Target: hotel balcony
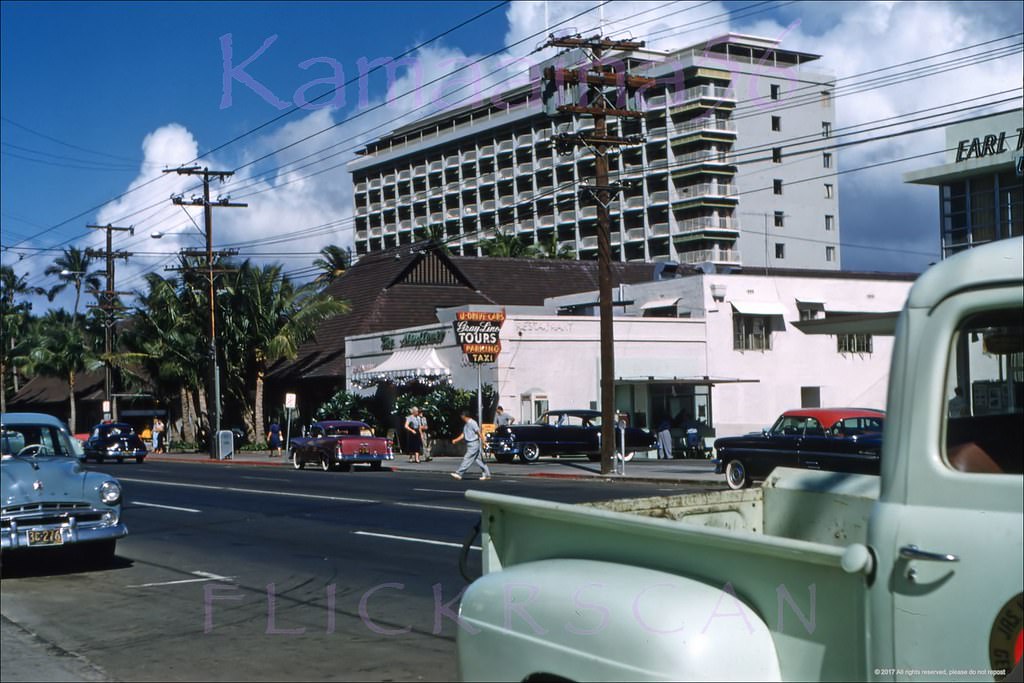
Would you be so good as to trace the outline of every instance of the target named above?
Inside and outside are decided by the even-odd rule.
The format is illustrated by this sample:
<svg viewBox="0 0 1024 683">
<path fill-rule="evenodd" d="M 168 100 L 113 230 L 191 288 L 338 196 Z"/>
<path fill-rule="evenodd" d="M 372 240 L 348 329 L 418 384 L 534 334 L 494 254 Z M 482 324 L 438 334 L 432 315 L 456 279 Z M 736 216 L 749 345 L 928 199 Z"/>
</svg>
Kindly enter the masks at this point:
<svg viewBox="0 0 1024 683">
<path fill-rule="evenodd" d="M 399 226 L 399 231 L 410 231 L 413 227 L 411 219 L 408 219 L 400 221 Z"/>
<path fill-rule="evenodd" d="M 540 228 L 550 228 L 554 227 L 555 223 L 555 216 L 548 214 L 550 215 L 542 215 L 537 217 L 537 226 Z"/>
<path fill-rule="evenodd" d="M 480 205 L 482 213 L 493 213 L 496 209 L 496 201 L 492 199 L 482 201 Z"/>
<path fill-rule="evenodd" d="M 625 231 L 627 241 L 630 242 L 644 241 L 646 236 L 644 227 L 635 227 L 637 228 L 632 228 Z"/>
<path fill-rule="evenodd" d="M 719 103 L 735 104 L 736 100 L 735 92 L 732 88 L 708 85 L 700 85 L 677 92 L 672 93 L 668 98 L 669 107 L 691 104 L 704 100 L 709 100 Z"/>
<path fill-rule="evenodd" d="M 379 202 L 371 203 L 369 209 L 371 213 L 376 213 L 382 211 L 382 204 Z"/>
<path fill-rule="evenodd" d="M 463 215 L 469 217 L 476 216 L 478 212 L 478 208 L 476 204 L 467 204 L 463 206 Z"/>
<path fill-rule="evenodd" d="M 492 172 L 483 174 L 479 178 L 479 185 L 493 185 L 496 179 L 496 174 Z"/>
<path fill-rule="evenodd" d="M 425 176 L 427 171 L 427 168 L 426 164 L 422 164 L 415 167 L 413 172 L 414 176 L 418 177 Z"/>
<path fill-rule="evenodd" d="M 534 167 L 533 163 L 522 163 L 517 167 L 517 171 L 519 175 L 527 175 L 532 174 Z"/>
<path fill-rule="evenodd" d="M 511 168 L 503 168 L 498 171 L 498 178 L 501 180 L 510 180 L 515 178 L 516 173 L 515 169 L 510 167 Z"/>
<path fill-rule="evenodd" d="M 677 222 L 673 234 L 688 234 L 710 232 L 730 232 L 738 234 L 740 230 L 739 221 L 728 217 L 716 218 L 712 216 L 706 216 L 682 220 Z"/>
<path fill-rule="evenodd" d="M 368 213 L 368 209 L 365 205 L 357 204 L 355 210 L 357 216 L 364 216 Z"/>
<path fill-rule="evenodd" d="M 497 146 L 497 151 L 499 154 L 504 153 L 511 153 L 516 145 L 512 139 L 500 141 Z"/>
<path fill-rule="evenodd" d="M 460 164 L 460 159 L 458 155 L 450 156 L 445 158 L 444 163 L 444 168 L 457 168 Z"/>
<path fill-rule="evenodd" d="M 444 162 L 441 160 L 436 160 L 429 163 L 429 173 L 438 173 L 442 171 L 444 167 Z"/>
<path fill-rule="evenodd" d="M 366 193 L 368 185 L 366 181 L 363 181 L 356 184 L 355 189 L 355 193 Z"/>
<path fill-rule="evenodd" d="M 525 190 L 520 192 L 517 196 L 517 202 L 522 203 L 531 201 L 534 197 L 534 192 L 531 190 Z"/>
<path fill-rule="evenodd" d="M 554 166 L 554 160 L 550 157 L 542 157 L 537 160 L 536 164 L 536 168 L 539 170 L 552 169 Z"/>
<path fill-rule="evenodd" d="M 374 227 L 369 229 L 369 233 L 370 237 L 381 237 L 383 234 L 383 227 Z"/>
<path fill-rule="evenodd" d="M 383 181 L 384 185 L 393 185 L 396 181 L 397 178 L 396 173 L 392 172 L 384 176 Z"/>
<path fill-rule="evenodd" d="M 649 193 L 649 202 L 651 206 L 660 205 L 666 205 L 669 201 L 669 192 L 666 190 Z"/>
<path fill-rule="evenodd" d="M 365 230 L 360 230 L 355 232 L 355 239 L 358 241 L 365 241 L 368 237 L 368 232 Z"/>
<path fill-rule="evenodd" d="M 398 179 L 401 181 L 407 181 L 411 179 L 412 173 L 411 169 L 403 169 L 398 174 Z"/>
<path fill-rule="evenodd" d="M 729 155 L 725 152 L 706 150 L 699 151 L 675 156 L 675 161 L 674 166 L 676 169 L 690 165 L 714 164 L 729 165 L 733 163 Z"/>
<path fill-rule="evenodd" d="M 737 194 L 737 189 L 735 185 L 724 183 L 702 183 L 680 187 L 674 190 L 672 198 L 673 202 L 688 202 L 707 198 L 710 199 L 735 199 Z"/>
<path fill-rule="evenodd" d="M 728 265 L 741 265 L 740 251 L 731 249 L 716 249 L 682 252 L 678 253 L 678 261 L 685 264 L 697 264 L 705 262 Z"/>
<path fill-rule="evenodd" d="M 625 208 L 627 211 L 636 210 L 641 210 L 645 208 L 645 198 L 642 196 L 634 196 L 625 198 Z"/>
<path fill-rule="evenodd" d="M 472 164 L 476 162 L 477 158 L 477 150 L 468 150 L 463 152 L 461 156 L 461 160 L 463 164 Z"/>
<path fill-rule="evenodd" d="M 435 225 L 443 222 L 444 218 L 444 214 L 441 212 L 433 212 L 430 217 L 430 222 Z"/>
<path fill-rule="evenodd" d="M 521 231 L 533 231 L 534 229 L 535 223 L 533 219 L 525 219 L 520 221 L 519 225 Z"/>
<path fill-rule="evenodd" d="M 515 199 L 511 195 L 507 195 L 499 198 L 498 203 L 499 208 L 507 208 L 514 207 L 516 203 Z"/>
<path fill-rule="evenodd" d="M 456 181 L 448 183 L 445 187 L 445 194 L 457 194 L 460 189 L 460 183 Z"/>
<path fill-rule="evenodd" d="M 515 143 L 516 147 L 522 147 L 531 146 L 533 143 L 533 135 L 530 133 L 520 135 L 515 138 Z"/>
<path fill-rule="evenodd" d="M 445 220 L 455 220 L 459 219 L 461 215 L 461 211 L 459 207 L 453 207 L 455 208 L 448 209 L 445 214 Z"/>
<path fill-rule="evenodd" d="M 735 124 L 732 121 L 719 119 L 712 117 L 701 117 L 697 119 L 677 124 L 670 125 L 670 136 L 674 138 L 690 135 L 702 132 L 709 132 L 728 133 L 735 136 L 736 130 Z"/>
<path fill-rule="evenodd" d="M 646 100 L 646 109 L 659 109 L 664 107 L 666 103 L 666 95 L 662 94 L 649 97 Z"/>
<path fill-rule="evenodd" d="M 439 197 L 444 194 L 444 188 L 440 186 L 431 186 L 427 191 L 428 197 L 432 198 Z"/>
<path fill-rule="evenodd" d="M 417 191 L 413 196 L 413 203 L 421 203 L 426 201 L 427 195 L 427 191 Z"/>
<path fill-rule="evenodd" d="M 417 228 L 425 228 L 429 223 L 426 217 L 421 216 L 417 217 L 413 220 L 413 225 Z"/>
<path fill-rule="evenodd" d="M 592 220 L 597 218 L 597 207 L 593 205 L 588 205 L 580 208 L 578 213 L 580 220 Z"/>
<path fill-rule="evenodd" d="M 660 223 L 655 223 L 650 226 L 651 235 L 656 237 L 669 236 L 671 231 L 669 223 L 665 222 L 658 222 Z"/>
<path fill-rule="evenodd" d="M 568 210 L 564 211 L 558 211 L 558 222 L 562 224 L 570 223 L 574 223 L 576 219 L 576 214 L 575 210 Z"/>
<path fill-rule="evenodd" d="M 475 177 L 467 177 L 462 182 L 462 186 L 463 190 L 476 190 L 478 183 L 478 179 Z"/>
<path fill-rule="evenodd" d="M 480 157 L 489 157 L 494 155 L 495 151 L 495 146 L 492 144 L 481 147 L 479 151 Z"/>
<path fill-rule="evenodd" d="M 382 184 L 382 179 L 379 177 L 369 180 L 369 189 L 379 189 Z"/>
</svg>

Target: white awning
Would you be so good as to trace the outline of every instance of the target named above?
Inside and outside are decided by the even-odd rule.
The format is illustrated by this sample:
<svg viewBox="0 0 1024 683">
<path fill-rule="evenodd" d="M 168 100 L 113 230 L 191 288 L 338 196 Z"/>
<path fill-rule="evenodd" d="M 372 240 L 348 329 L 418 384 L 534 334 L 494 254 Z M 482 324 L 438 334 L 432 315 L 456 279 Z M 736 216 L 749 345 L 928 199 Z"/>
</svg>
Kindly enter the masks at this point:
<svg viewBox="0 0 1024 683">
<path fill-rule="evenodd" d="M 364 371 L 354 373 L 352 380 L 364 386 L 382 382 L 401 384 L 423 379 L 433 383 L 450 377 L 451 371 L 438 356 L 434 348 L 419 348 L 415 349 L 401 349 L 396 351 L 379 365 Z"/>
<path fill-rule="evenodd" d="M 731 301 L 733 308 L 738 312 L 745 315 L 770 316 L 786 316 L 786 309 L 781 303 L 775 302 L 735 301 Z"/>
<path fill-rule="evenodd" d="M 655 308 L 675 307 L 680 299 L 678 298 L 667 298 L 663 299 L 659 299 L 646 302 L 640 306 L 641 310 L 645 310 Z"/>
</svg>

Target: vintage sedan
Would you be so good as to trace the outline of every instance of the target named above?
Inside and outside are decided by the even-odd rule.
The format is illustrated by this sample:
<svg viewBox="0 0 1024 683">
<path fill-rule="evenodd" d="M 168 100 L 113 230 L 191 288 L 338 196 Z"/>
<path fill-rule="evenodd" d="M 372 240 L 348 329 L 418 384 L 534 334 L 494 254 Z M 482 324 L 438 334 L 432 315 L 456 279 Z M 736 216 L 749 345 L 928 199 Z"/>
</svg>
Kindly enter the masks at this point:
<svg viewBox="0 0 1024 683">
<path fill-rule="evenodd" d="M 125 458 L 133 458 L 138 463 L 142 463 L 147 455 L 147 450 L 145 444 L 130 424 L 106 421 L 95 426 L 84 445 L 85 459 L 94 459 L 98 463 L 103 463 L 106 458 L 114 459 L 119 464 L 123 462 Z"/>
<path fill-rule="evenodd" d="M 790 410 L 783 413 L 769 429 L 743 436 L 721 438 L 714 442 L 716 473 L 725 474 L 727 483 L 731 489 L 742 489 L 755 481 L 763 480 L 778 466 L 853 473 L 880 474 L 881 435 L 885 414 L 879 410 L 848 408 Z"/>
<path fill-rule="evenodd" d="M 489 435 L 484 448 L 500 462 L 510 463 L 518 456 L 522 462 L 533 462 L 543 455 L 585 455 L 592 461 L 600 461 L 601 412 L 594 410 L 552 410 L 543 414 L 533 424 L 518 424 L 500 427 Z M 645 430 L 627 427 L 625 434 L 625 459 L 630 460 L 635 452 L 652 450 L 656 447 L 654 436 Z M 616 427 L 616 444 L 621 438 L 621 431 Z"/>
<path fill-rule="evenodd" d="M 357 421 L 327 420 L 313 423 L 306 437 L 295 437 L 290 439 L 289 449 L 293 467 L 301 470 L 308 462 L 317 465 L 324 471 L 335 469 L 350 471 L 353 464 L 370 464 L 373 469 L 381 469 L 383 462 L 394 459 L 390 442 L 386 438 L 373 436 L 371 428 L 365 423 Z"/>
<path fill-rule="evenodd" d="M 113 557 L 117 540 L 127 535 L 127 529 L 121 520 L 122 487 L 116 479 L 106 474 L 82 470 L 78 447 L 62 422 L 49 415 L 30 413 L 0 414 L 0 494 L 3 500 L 0 515 L 0 546 L 3 552 L 59 547 L 79 547 L 93 559 L 106 560 Z"/>
</svg>

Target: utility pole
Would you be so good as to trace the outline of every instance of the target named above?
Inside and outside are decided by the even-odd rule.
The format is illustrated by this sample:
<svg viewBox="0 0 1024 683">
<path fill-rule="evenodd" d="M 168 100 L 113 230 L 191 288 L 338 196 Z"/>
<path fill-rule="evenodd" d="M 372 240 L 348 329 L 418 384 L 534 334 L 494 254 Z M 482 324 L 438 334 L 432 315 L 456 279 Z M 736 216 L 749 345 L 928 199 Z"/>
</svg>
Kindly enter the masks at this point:
<svg viewBox="0 0 1024 683">
<path fill-rule="evenodd" d="M 111 364 L 110 360 L 113 345 L 112 336 L 116 310 L 123 308 L 117 301 L 117 297 L 128 292 L 118 292 L 115 288 L 115 273 L 114 258 L 128 259 L 132 254 L 126 251 L 113 251 L 112 235 L 115 231 L 128 233 L 134 235 L 134 227 L 120 227 L 109 225 L 86 225 L 90 229 L 97 229 L 106 231 L 106 249 L 102 251 L 90 249 L 86 249 L 86 255 L 92 257 L 104 257 L 106 261 L 106 282 L 104 291 L 96 292 L 98 303 L 96 307 L 104 312 L 104 337 L 105 401 L 110 407 L 109 415 L 104 410 L 104 418 L 117 419 L 117 408 L 113 393 Z"/>
<path fill-rule="evenodd" d="M 180 175 L 200 175 L 203 179 L 203 196 L 186 201 L 182 196 L 172 196 L 172 202 L 177 206 L 202 206 L 204 210 L 204 220 L 206 244 L 206 260 L 209 288 L 209 311 L 211 382 L 211 397 L 213 420 L 210 436 L 210 455 L 214 458 L 218 457 L 217 435 L 221 427 L 221 416 L 220 385 L 216 338 L 215 290 L 214 281 L 213 218 L 212 207 L 243 208 L 249 205 L 244 203 L 231 203 L 228 198 L 220 198 L 213 204 L 210 200 L 210 178 L 215 177 L 222 181 L 233 175 L 233 171 L 211 171 L 207 167 L 192 166 L 173 169 L 164 169 L 164 173 L 176 173 Z M 236 254 L 235 250 L 217 252 L 219 256 Z M 194 255 L 185 250 L 184 255 Z"/>
<path fill-rule="evenodd" d="M 588 146 L 595 155 L 595 185 L 581 186 L 580 191 L 589 193 L 597 202 L 598 226 L 601 372 L 600 373 L 602 425 L 601 438 L 601 474 L 612 474 L 616 445 L 614 395 L 614 346 L 610 230 L 609 208 L 613 192 L 617 196 L 621 186 L 609 184 L 608 149 L 613 146 L 642 144 L 641 136 L 620 137 L 608 135 L 607 117 L 612 116 L 638 119 L 644 117 L 642 112 L 625 108 L 619 104 L 632 92 L 655 84 L 654 79 L 631 76 L 624 70 L 617 72 L 614 65 L 602 63 L 602 59 L 607 50 L 626 51 L 641 49 L 646 43 L 640 41 L 616 41 L 597 36 L 585 39 L 578 36 L 558 38 L 552 36 L 546 46 L 581 49 L 589 58 L 589 64 L 579 69 L 560 69 L 550 65 L 544 72 L 545 79 L 555 84 L 556 90 L 565 83 L 577 86 L 584 93 L 583 103 L 558 105 L 557 111 L 564 114 L 582 114 L 594 117 L 594 135 L 574 133 L 553 136 L 556 147 L 562 154 L 580 145 Z"/>
</svg>

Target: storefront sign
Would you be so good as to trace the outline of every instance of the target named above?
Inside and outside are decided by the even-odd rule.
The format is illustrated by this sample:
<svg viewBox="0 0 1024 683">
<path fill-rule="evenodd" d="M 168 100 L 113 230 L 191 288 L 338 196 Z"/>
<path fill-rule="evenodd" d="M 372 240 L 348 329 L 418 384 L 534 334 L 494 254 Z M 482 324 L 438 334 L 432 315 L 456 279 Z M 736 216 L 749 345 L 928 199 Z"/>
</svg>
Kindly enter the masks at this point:
<svg viewBox="0 0 1024 683">
<path fill-rule="evenodd" d="M 1007 134 L 1004 130 L 996 134 L 991 134 L 980 137 L 958 141 L 956 159 L 957 163 L 974 158 L 981 158 L 1001 154 L 1010 150 L 1007 144 Z M 1016 151 L 1024 149 L 1024 128 L 1017 128 Z"/>
<path fill-rule="evenodd" d="M 505 318 L 505 311 L 491 312 L 459 311 L 453 324 L 457 341 L 471 364 L 495 363 L 501 350 L 500 337 L 500 330 Z"/>
</svg>

